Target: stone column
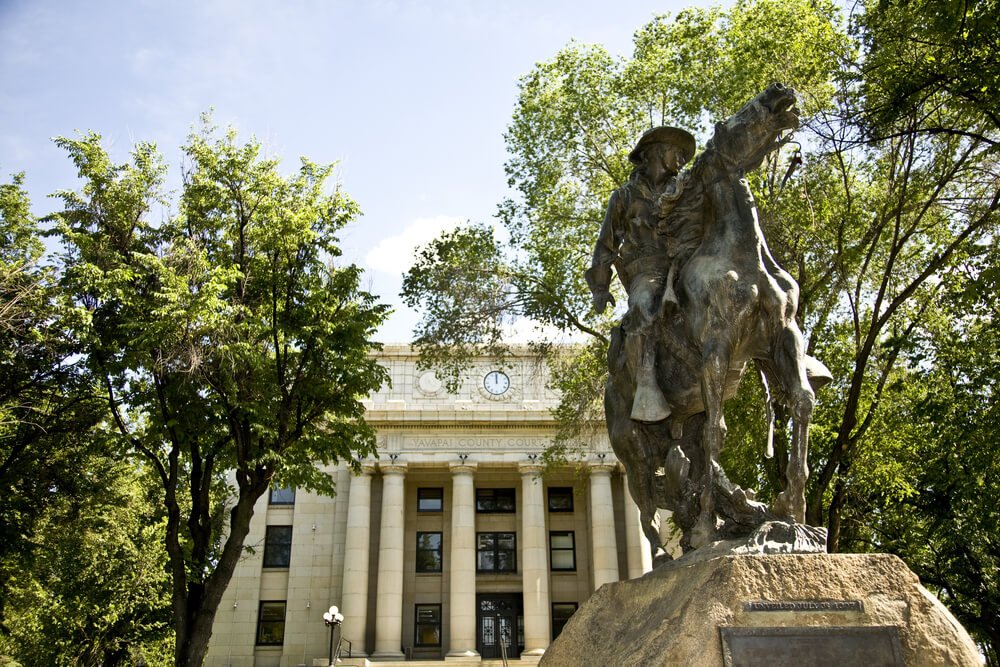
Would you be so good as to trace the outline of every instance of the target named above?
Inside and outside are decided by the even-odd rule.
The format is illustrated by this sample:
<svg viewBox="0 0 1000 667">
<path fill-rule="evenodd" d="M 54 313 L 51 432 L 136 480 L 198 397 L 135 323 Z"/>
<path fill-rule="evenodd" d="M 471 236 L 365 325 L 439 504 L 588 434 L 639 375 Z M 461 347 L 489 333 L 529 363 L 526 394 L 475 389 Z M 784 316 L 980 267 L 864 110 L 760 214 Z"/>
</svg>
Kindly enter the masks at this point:
<svg viewBox="0 0 1000 667">
<path fill-rule="evenodd" d="M 476 568 L 474 475 L 476 463 L 451 463 L 452 481 L 450 556 L 448 567 L 450 574 L 450 622 L 449 627 L 450 649 L 446 657 L 476 657 Z"/>
<path fill-rule="evenodd" d="M 339 604 L 345 617 L 342 627 L 344 634 L 352 643 L 353 655 L 366 656 L 366 645 L 370 548 L 371 483 L 375 467 L 367 464 L 362 466 L 362 473 L 350 479 L 343 576 L 343 597 Z"/>
<path fill-rule="evenodd" d="M 525 632 L 525 650 L 522 655 L 535 656 L 543 654 L 551 641 L 548 553 L 548 539 L 545 520 L 545 504 L 542 481 L 539 476 L 542 470 L 541 465 L 532 462 L 519 464 L 522 480 L 522 520 L 521 541 L 524 616 Z"/>
<path fill-rule="evenodd" d="M 624 500 L 627 557 L 628 563 L 628 575 L 630 579 L 639 577 L 652 570 L 651 546 L 642 529 L 640 519 L 639 509 L 630 494 L 626 480 L 623 484 L 624 492 Z"/>
<path fill-rule="evenodd" d="M 603 584 L 619 580 L 618 558 L 610 476 L 615 464 L 601 460 L 590 463 L 590 493 L 591 535 L 593 559 L 593 581 L 595 592 Z"/>
<path fill-rule="evenodd" d="M 402 592 L 403 586 L 405 506 L 404 483 L 406 464 L 401 462 L 380 465 L 383 475 L 383 487 L 377 583 L 375 650 L 371 657 L 376 660 L 402 660 Z"/>
<path fill-rule="evenodd" d="M 659 531 L 661 544 L 665 552 L 676 558 L 683 554 L 680 545 L 680 534 L 675 529 L 672 519 L 672 511 L 664 509 L 659 509 L 658 512 L 660 522 Z"/>
</svg>

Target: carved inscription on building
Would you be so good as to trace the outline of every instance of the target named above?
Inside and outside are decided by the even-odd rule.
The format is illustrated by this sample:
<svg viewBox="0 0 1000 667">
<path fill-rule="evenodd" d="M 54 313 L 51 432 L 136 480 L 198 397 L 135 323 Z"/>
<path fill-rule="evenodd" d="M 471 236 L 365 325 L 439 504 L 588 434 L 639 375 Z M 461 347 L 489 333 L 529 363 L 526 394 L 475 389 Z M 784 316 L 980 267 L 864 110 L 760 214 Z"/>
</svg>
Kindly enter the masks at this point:
<svg viewBox="0 0 1000 667">
<path fill-rule="evenodd" d="M 508 437 L 486 436 L 425 436 L 407 438 L 401 443 L 402 449 L 415 450 L 498 450 L 503 451 L 516 450 L 542 450 L 550 443 L 550 439 L 545 437 Z"/>
</svg>

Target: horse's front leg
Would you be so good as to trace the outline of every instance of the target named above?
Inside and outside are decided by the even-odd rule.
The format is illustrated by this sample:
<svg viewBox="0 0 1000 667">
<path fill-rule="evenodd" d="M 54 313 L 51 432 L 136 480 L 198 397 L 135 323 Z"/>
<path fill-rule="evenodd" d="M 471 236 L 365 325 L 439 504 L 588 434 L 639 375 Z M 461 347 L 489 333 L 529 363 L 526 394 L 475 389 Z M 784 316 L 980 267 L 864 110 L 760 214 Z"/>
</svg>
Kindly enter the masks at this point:
<svg viewBox="0 0 1000 667">
<path fill-rule="evenodd" d="M 703 428 L 702 438 L 704 457 L 704 467 L 700 497 L 700 509 L 698 517 L 691 534 L 691 547 L 696 548 L 712 543 L 716 532 L 715 493 L 716 464 L 719 459 L 726 431 L 723 412 L 724 389 L 730 358 L 728 348 L 720 341 L 711 341 L 704 346 L 703 358 L 704 362 L 701 381 L 702 396 L 706 412 L 706 421 Z"/>
<path fill-rule="evenodd" d="M 798 328 L 793 325 L 784 329 L 776 347 L 775 366 L 780 379 L 786 390 L 786 399 L 792 419 L 792 440 L 786 472 L 786 488 L 779 495 L 774 505 L 775 512 L 799 523 L 805 523 L 805 485 L 808 478 L 808 432 L 815 403 L 815 395 L 808 381 L 806 370 L 803 340 Z"/>
</svg>

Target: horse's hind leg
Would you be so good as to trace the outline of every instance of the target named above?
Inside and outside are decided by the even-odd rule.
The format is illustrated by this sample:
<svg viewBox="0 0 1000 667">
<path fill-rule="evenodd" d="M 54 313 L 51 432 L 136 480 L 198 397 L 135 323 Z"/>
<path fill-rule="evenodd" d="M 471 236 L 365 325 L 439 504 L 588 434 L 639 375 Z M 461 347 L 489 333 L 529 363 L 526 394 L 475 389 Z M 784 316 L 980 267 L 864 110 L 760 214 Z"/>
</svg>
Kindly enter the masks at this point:
<svg viewBox="0 0 1000 667">
<path fill-rule="evenodd" d="M 815 396 L 807 378 L 803 338 L 794 322 L 782 330 L 775 348 L 774 369 L 784 390 L 786 403 L 792 418 L 792 441 L 786 473 L 786 489 L 779 494 L 774 506 L 775 513 L 790 518 L 799 523 L 805 523 L 805 485 L 808 478 L 808 431 L 815 402 Z"/>
<path fill-rule="evenodd" d="M 700 507 L 698 517 L 691 534 L 691 547 L 698 548 L 711 542 L 716 532 L 715 499 L 715 464 L 719 459 L 726 430 L 723 414 L 724 387 L 730 359 L 730 355 L 725 345 L 720 341 L 712 341 L 705 345 L 703 354 L 704 364 L 702 375 L 702 395 L 706 412 L 706 419 L 702 434 L 702 445 L 705 459 L 700 496 Z"/>
</svg>

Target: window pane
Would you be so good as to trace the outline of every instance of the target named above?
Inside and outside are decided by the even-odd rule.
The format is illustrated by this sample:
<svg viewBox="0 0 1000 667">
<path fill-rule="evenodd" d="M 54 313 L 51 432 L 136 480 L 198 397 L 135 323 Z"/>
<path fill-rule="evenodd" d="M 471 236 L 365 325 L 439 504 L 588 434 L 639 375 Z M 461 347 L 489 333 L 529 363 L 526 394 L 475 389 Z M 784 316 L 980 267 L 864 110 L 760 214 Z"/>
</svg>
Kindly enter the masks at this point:
<svg viewBox="0 0 1000 667">
<path fill-rule="evenodd" d="M 496 511 L 511 513 L 515 512 L 515 495 L 513 489 L 498 489 L 496 497 Z"/>
<path fill-rule="evenodd" d="M 552 606 L 552 636 L 553 640 L 558 636 L 569 619 L 577 609 L 577 603 L 554 603 Z"/>
<path fill-rule="evenodd" d="M 416 605 L 415 610 L 416 623 L 415 632 L 415 645 L 420 646 L 440 646 L 441 640 L 441 607 L 437 604 L 430 605 Z"/>
<path fill-rule="evenodd" d="M 511 551 L 499 551 L 497 554 L 497 570 L 507 572 L 516 570 L 515 554 Z"/>
<path fill-rule="evenodd" d="M 553 549 L 572 549 L 574 545 L 574 542 L 572 534 L 566 533 L 551 533 L 551 545 Z"/>
<path fill-rule="evenodd" d="M 295 488 L 272 488 L 269 497 L 269 503 L 274 505 L 285 504 L 294 504 L 295 498 Z"/>
<path fill-rule="evenodd" d="M 515 539 L 513 533 L 501 533 L 497 535 L 497 546 L 501 549 L 515 549 Z"/>
<path fill-rule="evenodd" d="M 552 567 L 553 570 L 571 570 L 575 569 L 575 563 L 574 552 L 571 550 L 554 550 L 551 555 Z"/>
<path fill-rule="evenodd" d="M 418 512 L 439 512 L 443 511 L 443 489 L 439 488 L 420 488 L 418 491 L 418 504 L 417 508 Z"/>
<path fill-rule="evenodd" d="M 440 622 L 440 607 L 437 605 L 417 605 L 416 617 L 418 623 L 435 623 Z"/>
<path fill-rule="evenodd" d="M 481 533 L 477 535 L 479 549 L 493 548 L 495 543 L 495 533 Z"/>
<path fill-rule="evenodd" d="M 291 546 L 292 526 L 267 526 L 266 530 L 263 567 L 289 567 Z"/>
<path fill-rule="evenodd" d="M 493 551 L 480 551 L 477 555 L 477 569 L 481 571 L 495 571 L 495 560 Z"/>
<path fill-rule="evenodd" d="M 417 532 L 417 539 L 416 562 L 415 566 L 417 572 L 442 572 L 442 533 L 438 532 Z"/>
<path fill-rule="evenodd" d="M 442 557 L 440 553 L 435 551 L 418 551 L 416 561 L 416 572 L 442 572 Z"/>
<path fill-rule="evenodd" d="M 550 487 L 548 491 L 548 509 L 552 512 L 573 512 L 573 489 L 570 487 Z"/>
<path fill-rule="evenodd" d="M 442 543 L 442 533 L 438 532 L 419 532 L 417 535 L 417 549 L 429 549 L 440 550 Z"/>
<path fill-rule="evenodd" d="M 257 640 L 257 644 L 264 645 L 279 645 L 283 643 L 285 620 L 285 602 L 261 602 L 259 610 Z"/>
<path fill-rule="evenodd" d="M 513 513 L 515 510 L 515 490 L 511 488 L 509 489 L 476 489 L 476 504 L 477 512 L 488 513 L 498 512 L 501 513 Z"/>
<path fill-rule="evenodd" d="M 492 489 L 476 489 L 476 504 L 477 512 L 491 512 L 495 510 L 495 501 L 494 494 Z"/>
</svg>

